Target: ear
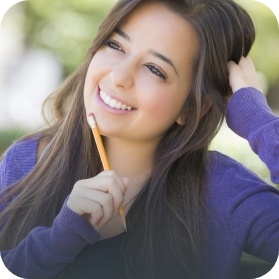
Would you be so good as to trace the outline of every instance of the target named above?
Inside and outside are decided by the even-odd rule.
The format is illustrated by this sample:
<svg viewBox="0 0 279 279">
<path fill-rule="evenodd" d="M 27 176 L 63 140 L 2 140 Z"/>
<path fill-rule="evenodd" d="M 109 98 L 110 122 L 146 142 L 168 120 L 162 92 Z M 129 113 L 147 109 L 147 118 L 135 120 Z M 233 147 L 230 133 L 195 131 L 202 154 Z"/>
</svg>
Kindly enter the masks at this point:
<svg viewBox="0 0 279 279">
<path fill-rule="evenodd" d="M 177 124 L 181 126 L 184 126 L 185 125 L 185 121 L 183 115 L 180 115 L 176 121 Z"/>
</svg>

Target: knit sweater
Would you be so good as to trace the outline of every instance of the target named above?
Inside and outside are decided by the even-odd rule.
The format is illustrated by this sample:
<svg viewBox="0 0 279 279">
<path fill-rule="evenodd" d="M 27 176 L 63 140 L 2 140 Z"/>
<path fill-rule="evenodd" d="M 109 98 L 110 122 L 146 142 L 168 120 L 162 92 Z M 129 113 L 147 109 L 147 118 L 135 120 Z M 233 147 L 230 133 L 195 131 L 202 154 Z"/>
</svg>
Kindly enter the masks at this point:
<svg viewBox="0 0 279 279">
<path fill-rule="evenodd" d="M 235 278 L 241 255 L 245 251 L 272 263 L 277 260 L 279 248 L 279 192 L 275 187 L 268 185 L 241 164 L 230 158 L 216 151 L 211 151 L 207 171 L 209 175 L 208 182 L 204 194 L 206 198 L 206 228 L 207 236 L 203 249 L 205 256 L 203 266 L 204 278 L 225 279 Z M 21 277 L 28 278 L 50 278 L 56 276 L 61 270 L 74 264 L 76 258 L 89 247 L 97 247 L 104 244 L 109 240 L 98 241 L 100 236 L 85 219 L 70 210 L 65 203 L 55 219 L 51 227 L 35 227 L 17 247 L 8 251 L 2 251 L 1 255 L 4 263 L 10 271 Z M 232 95 L 227 107 L 227 124 L 234 132 L 248 140 L 252 149 L 266 164 L 271 172 L 271 178 L 274 183 L 279 183 L 279 117 L 275 116 L 267 105 L 266 100 L 262 93 L 253 88 L 243 88 Z M 36 155 L 38 143 L 38 139 L 30 139 L 17 142 L 8 149 L 0 165 L 0 185 L 2 189 L 21 179 L 29 173 L 36 164 Z M 108 263 L 110 259 L 110 252 L 108 248 L 104 260 Z M 127 278 L 123 270 L 119 277 L 115 274 L 114 278 Z M 110 277 L 94 277 L 94 268 L 91 275 L 87 278 L 112 278 Z M 92 262 L 101 260 L 92 258 Z M 107 266 L 108 270 L 115 267 Z M 2 209 L 7 205 L 1 204 Z"/>
</svg>

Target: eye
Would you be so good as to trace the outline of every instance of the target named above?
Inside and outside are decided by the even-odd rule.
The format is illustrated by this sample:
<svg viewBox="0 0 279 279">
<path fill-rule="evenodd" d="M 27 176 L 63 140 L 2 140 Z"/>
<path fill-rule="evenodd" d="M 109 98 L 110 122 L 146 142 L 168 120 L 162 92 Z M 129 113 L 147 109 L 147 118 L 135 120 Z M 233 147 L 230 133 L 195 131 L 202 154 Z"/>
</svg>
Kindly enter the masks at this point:
<svg viewBox="0 0 279 279">
<path fill-rule="evenodd" d="M 106 44 L 109 48 L 117 50 L 122 52 L 125 53 L 123 49 L 119 43 L 120 42 L 116 42 L 118 41 L 111 39 L 109 39 L 105 42 L 105 46 Z"/>
<path fill-rule="evenodd" d="M 153 74 L 157 75 L 157 76 L 165 81 L 167 78 L 167 76 L 163 70 L 158 67 L 158 66 L 151 63 L 149 63 L 145 65 Z"/>
</svg>

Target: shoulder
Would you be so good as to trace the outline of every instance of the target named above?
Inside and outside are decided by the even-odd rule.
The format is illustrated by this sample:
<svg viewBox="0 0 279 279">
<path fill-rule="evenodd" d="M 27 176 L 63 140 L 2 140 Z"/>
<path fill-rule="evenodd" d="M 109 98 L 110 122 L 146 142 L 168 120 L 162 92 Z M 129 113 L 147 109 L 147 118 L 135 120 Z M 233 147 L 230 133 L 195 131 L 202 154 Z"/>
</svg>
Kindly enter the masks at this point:
<svg viewBox="0 0 279 279">
<path fill-rule="evenodd" d="M 209 151 L 209 158 L 207 164 L 207 177 L 206 196 L 209 203 L 213 205 L 212 201 L 215 202 L 215 207 L 223 207 L 222 210 L 232 204 L 241 203 L 244 201 L 252 201 L 252 198 L 257 196 L 260 199 L 268 194 L 274 194 L 278 196 L 278 190 L 264 181 L 256 174 L 239 162 L 228 156 L 216 151 Z"/>
<path fill-rule="evenodd" d="M 229 173 L 239 170 L 244 171 L 248 171 L 248 169 L 241 164 L 241 163 L 226 155 L 218 151 L 209 151 L 208 156 L 207 164 L 207 168 L 208 174 L 211 179 L 215 179 L 215 176 L 220 176 L 217 178 L 225 177 L 226 174 Z"/>
<path fill-rule="evenodd" d="M 240 163 L 229 157 L 216 151 L 212 151 L 209 156 L 207 172 L 208 176 L 208 182 L 206 186 L 204 195 L 206 208 L 206 216 L 209 223 L 209 231 L 214 235 L 218 231 L 218 240 L 221 244 L 222 241 L 234 243 L 234 249 L 244 249 L 248 252 L 271 262 L 273 262 L 278 255 L 278 235 L 279 221 L 278 217 L 279 203 L 279 191 L 262 180 L 255 174 Z"/>
<path fill-rule="evenodd" d="M 226 155 L 217 151 L 210 151 L 207 163 L 207 173 L 208 181 L 212 184 L 219 188 L 220 187 L 229 189 L 230 191 L 234 188 L 239 184 L 241 184 L 243 188 L 247 188 L 247 186 L 252 185 L 254 187 L 262 185 L 267 185 L 259 176 L 250 170 L 241 163 Z"/>
<path fill-rule="evenodd" d="M 209 151 L 209 158 L 207 164 L 207 182 L 206 195 L 209 200 L 214 200 L 219 205 L 227 208 L 230 204 L 234 204 L 253 199 L 249 199 L 256 196 L 260 198 L 269 194 L 274 194 L 278 196 L 278 190 L 274 187 L 269 185 L 256 174 L 239 162 L 217 151 Z"/>
<path fill-rule="evenodd" d="M 0 188 L 2 189 L 9 185 L 13 184 L 13 183 L 22 178 L 33 168 L 37 161 L 37 152 L 39 144 L 39 138 L 31 138 L 27 139 L 23 139 L 11 145 L 4 154 L 1 161 L 0 166 Z"/>
</svg>

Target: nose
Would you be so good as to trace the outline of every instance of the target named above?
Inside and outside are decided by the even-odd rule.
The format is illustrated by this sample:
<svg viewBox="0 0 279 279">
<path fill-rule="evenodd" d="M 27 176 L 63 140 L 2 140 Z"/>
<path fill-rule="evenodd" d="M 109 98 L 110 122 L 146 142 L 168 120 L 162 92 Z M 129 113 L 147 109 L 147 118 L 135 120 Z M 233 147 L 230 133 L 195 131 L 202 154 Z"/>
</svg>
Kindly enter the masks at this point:
<svg viewBox="0 0 279 279">
<path fill-rule="evenodd" d="M 124 61 L 122 61 L 116 65 L 115 66 L 111 71 L 110 74 L 110 78 L 114 86 L 124 88 L 122 89 L 127 89 L 131 88 L 134 84 L 135 72 L 135 66 L 133 62 L 134 61 L 129 61 L 128 59 Z"/>
</svg>

